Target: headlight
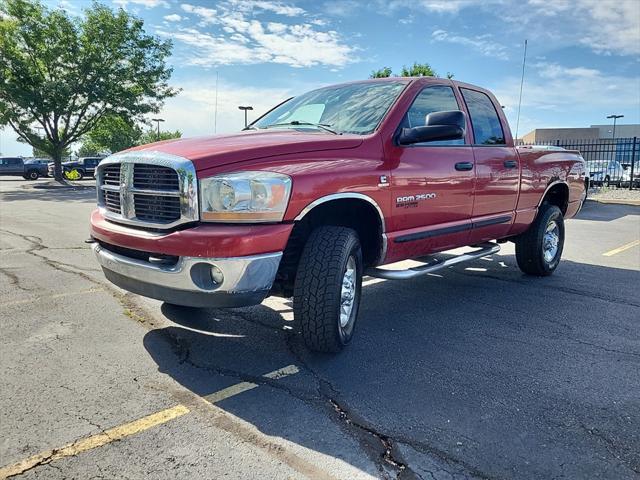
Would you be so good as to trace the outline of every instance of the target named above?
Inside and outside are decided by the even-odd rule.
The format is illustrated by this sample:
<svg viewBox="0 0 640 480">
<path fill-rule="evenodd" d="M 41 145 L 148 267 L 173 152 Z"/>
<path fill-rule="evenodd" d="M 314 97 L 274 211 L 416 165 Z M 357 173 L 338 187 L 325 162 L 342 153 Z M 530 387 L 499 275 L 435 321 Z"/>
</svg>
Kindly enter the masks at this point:
<svg viewBox="0 0 640 480">
<path fill-rule="evenodd" d="M 238 223 L 269 222 L 277 222 L 282 220 L 287 207 L 291 189 L 291 178 L 287 175 L 270 172 L 254 171 L 224 174 L 200 180 L 201 208 L 201 217 L 203 221 Z"/>
</svg>

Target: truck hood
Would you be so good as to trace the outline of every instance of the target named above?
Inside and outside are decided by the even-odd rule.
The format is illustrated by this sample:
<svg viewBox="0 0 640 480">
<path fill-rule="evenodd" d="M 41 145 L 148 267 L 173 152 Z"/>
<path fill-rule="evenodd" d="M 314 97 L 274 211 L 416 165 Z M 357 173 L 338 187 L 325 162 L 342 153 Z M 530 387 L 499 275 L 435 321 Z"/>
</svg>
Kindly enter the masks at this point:
<svg viewBox="0 0 640 480">
<path fill-rule="evenodd" d="M 336 135 L 325 132 L 301 132 L 289 129 L 274 130 L 246 131 L 233 134 L 221 135 L 164 141 L 133 148 L 128 151 L 149 151 L 160 152 L 180 156 L 192 161 L 197 171 L 249 160 L 270 157 L 328 150 L 335 150 L 355 148 L 362 144 L 363 140 L 361 136 L 355 135 Z"/>
</svg>

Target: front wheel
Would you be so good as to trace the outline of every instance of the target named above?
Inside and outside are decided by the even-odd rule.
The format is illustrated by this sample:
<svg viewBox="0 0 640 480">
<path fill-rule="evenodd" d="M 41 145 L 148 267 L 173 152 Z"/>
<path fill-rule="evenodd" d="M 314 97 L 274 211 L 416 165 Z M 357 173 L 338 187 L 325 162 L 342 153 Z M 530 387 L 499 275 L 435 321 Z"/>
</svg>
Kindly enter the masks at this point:
<svg viewBox="0 0 640 480">
<path fill-rule="evenodd" d="M 516 258 L 519 268 L 526 274 L 538 276 L 547 276 L 552 274 L 559 264 L 563 249 L 565 234 L 563 215 L 561 210 L 556 205 L 543 204 L 534 222 L 525 233 L 521 234 L 515 242 L 516 250 Z"/>
<path fill-rule="evenodd" d="M 39 174 L 38 171 L 34 170 L 32 170 L 27 173 L 27 178 L 31 180 L 36 180 L 39 178 Z"/>
<path fill-rule="evenodd" d="M 334 353 L 339 352 L 352 338 L 358 314 L 361 290 L 363 266 L 361 247 L 357 233 L 351 228 L 332 226 L 322 226 L 312 232 L 303 250 L 299 263 L 295 281 L 293 305 L 295 321 L 299 324 L 305 344 L 311 350 L 319 352 Z"/>
</svg>

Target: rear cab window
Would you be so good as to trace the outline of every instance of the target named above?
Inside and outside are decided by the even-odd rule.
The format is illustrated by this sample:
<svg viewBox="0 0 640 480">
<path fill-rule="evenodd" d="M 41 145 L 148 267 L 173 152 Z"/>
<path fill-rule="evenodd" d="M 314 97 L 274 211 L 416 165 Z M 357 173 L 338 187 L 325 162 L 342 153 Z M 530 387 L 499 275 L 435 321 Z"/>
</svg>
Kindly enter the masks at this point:
<svg viewBox="0 0 640 480">
<path fill-rule="evenodd" d="M 463 97 L 469 113 L 474 135 L 474 144 L 479 145 L 506 145 L 504 133 L 500 119 L 494 105 L 489 96 L 481 92 L 464 88 L 460 88 Z"/>
</svg>

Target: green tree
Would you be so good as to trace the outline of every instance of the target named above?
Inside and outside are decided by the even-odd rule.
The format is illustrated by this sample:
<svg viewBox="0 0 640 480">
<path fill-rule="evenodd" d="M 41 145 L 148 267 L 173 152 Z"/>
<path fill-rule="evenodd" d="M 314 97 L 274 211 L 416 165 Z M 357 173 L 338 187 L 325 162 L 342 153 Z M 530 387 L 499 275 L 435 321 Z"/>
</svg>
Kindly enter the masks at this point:
<svg viewBox="0 0 640 480">
<path fill-rule="evenodd" d="M 36 0 L 0 0 L 0 126 L 10 125 L 25 142 L 49 154 L 55 163 L 55 179 L 62 180 L 61 158 L 65 149 L 92 130 L 105 116 L 116 115 L 128 122 L 141 121 L 144 115 L 158 112 L 165 99 L 178 93 L 167 84 L 172 72 L 165 62 L 171 51 L 171 43 L 145 33 L 142 21 L 121 9 L 115 11 L 96 3 L 86 9 L 82 18 L 72 18 L 62 9 L 48 9 Z M 36 126 L 44 128 L 44 137 L 37 135 Z"/>
<path fill-rule="evenodd" d="M 391 76 L 392 74 L 392 69 L 389 67 L 383 67 L 383 68 L 376 70 L 372 71 L 369 78 L 386 78 Z"/>
<path fill-rule="evenodd" d="M 169 131 L 160 131 L 159 136 L 157 130 L 150 129 L 142 134 L 138 141 L 138 145 L 143 145 L 159 141 L 181 138 L 183 133 L 177 130 L 173 132 Z"/>
<path fill-rule="evenodd" d="M 436 77 L 437 73 L 433 69 L 428 63 L 421 63 L 414 62 L 414 64 L 409 67 L 403 66 L 398 76 L 403 77 L 422 77 L 420 76 Z M 380 69 L 372 71 L 369 78 L 385 78 L 393 75 L 391 67 L 384 67 Z M 454 73 L 447 72 L 447 78 L 450 79 L 454 78 Z"/>
<path fill-rule="evenodd" d="M 402 77 L 434 77 L 438 75 L 436 73 L 428 63 L 424 63 L 420 64 L 414 61 L 414 64 L 410 67 L 403 66 L 400 75 Z"/>
<path fill-rule="evenodd" d="M 82 145 L 78 152 L 79 156 L 95 155 L 101 153 L 115 153 L 137 145 L 142 134 L 142 129 L 136 124 L 116 115 L 110 115 L 102 118 L 91 131 L 82 138 Z"/>
</svg>

